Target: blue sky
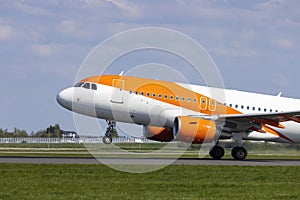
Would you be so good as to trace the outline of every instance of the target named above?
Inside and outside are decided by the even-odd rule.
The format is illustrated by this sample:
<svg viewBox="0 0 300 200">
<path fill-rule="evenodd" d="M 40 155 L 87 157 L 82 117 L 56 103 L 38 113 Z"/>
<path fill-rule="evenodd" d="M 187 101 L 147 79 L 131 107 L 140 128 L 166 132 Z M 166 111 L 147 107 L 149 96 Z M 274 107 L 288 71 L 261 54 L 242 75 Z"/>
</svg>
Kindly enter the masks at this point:
<svg viewBox="0 0 300 200">
<path fill-rule="evenodd" d="M 112 35 L 128 29 L 149 26 L 169 28 L 182 32 L 190 36 L 200 43 L 209 53 L 221 71 L 225 85 L 229 88 L 272 94 L 282 91 L 284 96 L 300 98 L 298 81 L 300 72 L 300 15 L 299 10 L 300 2 L 291 0 L 242 1 L 238 0 L 174 1 L 131 1 L 109 0 L 105 1 L 89 0 L 51 0 L 45 1 L 31 0 L 10 1 L 0 0 L 0 89 L 1 93 L 0 104 L 0 127 L 11 129 L 15 127 L 25 129 L 30 132 L 45 128 L 50 124 L 59 123 L 65 129 L 75 129 L 72 114 L 58 106 L 55 99 L 57 94 L 60 90 L 73 84 L 78 69 L 88 52 L 101 42 Z"/>
</svg>

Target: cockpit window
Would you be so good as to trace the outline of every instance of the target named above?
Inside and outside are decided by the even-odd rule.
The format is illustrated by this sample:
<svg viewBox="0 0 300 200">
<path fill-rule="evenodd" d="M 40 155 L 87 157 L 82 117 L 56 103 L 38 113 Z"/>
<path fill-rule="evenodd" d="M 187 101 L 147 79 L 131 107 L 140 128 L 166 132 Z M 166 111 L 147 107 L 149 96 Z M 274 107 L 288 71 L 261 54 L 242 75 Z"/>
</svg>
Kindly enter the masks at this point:
<svg viewBox="0 0 300 200">
<path fill-rule="evenodd" d="M 90 83 L 83 83 L 85 84 L 81 87 L 88 89 L 90 89 Z"/>
<path fill-rule="evenodd" d="M 80 87 L 85 83 L 81 82 L 79 82 L 75 84 L 74 87 Z"/>
<path fill-rule="evenodd" d="M 92 90 L 97 90 L 97 85 L 96 84 L 92 84 Z"/>
</svg>

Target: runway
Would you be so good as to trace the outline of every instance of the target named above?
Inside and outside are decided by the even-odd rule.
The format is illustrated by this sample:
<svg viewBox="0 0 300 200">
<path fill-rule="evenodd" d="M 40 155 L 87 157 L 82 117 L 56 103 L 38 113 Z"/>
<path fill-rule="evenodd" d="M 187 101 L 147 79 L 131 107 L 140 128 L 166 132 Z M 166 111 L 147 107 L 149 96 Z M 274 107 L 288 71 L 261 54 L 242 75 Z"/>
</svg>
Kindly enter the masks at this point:
<svg viewBox="0 0 300 200">
<path fill-rule="evenodd" d="M 0 157 L 0 163 L 5 163 L 42 164 L 100 164 L 123 165 L 169 165 L 167 164 L 176 165 L 210 165 L 233 166 L 300 166 L 300 160 L 288 160 L 268 159 L 262 160 L 254 159 L 250 159 L 243 161 L 238 161 L 230 159 L 217 160 L 207 159 L 192 159 L 182 158 L 177 160 L 164 158 L 102 158 L 98 160 L 94 158 L 87 158 L 79 157 L 81 158 L 63 157 Z"/>
</svg>

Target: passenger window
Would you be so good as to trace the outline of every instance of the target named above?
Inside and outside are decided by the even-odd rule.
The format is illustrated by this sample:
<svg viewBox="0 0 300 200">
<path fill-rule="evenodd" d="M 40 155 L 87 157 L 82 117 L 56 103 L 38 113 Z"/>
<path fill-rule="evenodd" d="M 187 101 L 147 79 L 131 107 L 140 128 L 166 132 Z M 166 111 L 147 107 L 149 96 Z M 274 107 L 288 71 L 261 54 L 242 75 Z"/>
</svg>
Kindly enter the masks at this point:
<svg viewBox="0 0 300 200">
<path fill-rule="evenodd" d="M 238 108 L 238 105 L 235 105 L 235 108 Z"/>
<path fill-rule="evenodd" d="M 255 107 L 251 108 L 254 110 L 252 111 L 255 111 Z"/>
<path fill-rule="evenodd" d="M 138 91 L 136 91 L 135 94 L 138 95 Z"/>
<path fill-rule="evenodd" d="M 78 82 L 78 83 L 73 86 L 75 87 L 80 87 L 85 83 L 81 82 Z"/>
<path fill-rule="evenodd" d="M 258 111 L 261 111 L 261 108 L 258 108 Z"/>
<path fill-rule="evenodd" d="M 267 110 L 268 109 L 264 108 L 264 112 L 267 112 Z"/>
<path fill-rule="evenodd" d="M 251 107 L 247 106 L 247 110 L 251 109 L 249 108 Z"/>
<path fill-rule="evenodd" d="M 170 100 L 173 100 L 173 96 L 170 96 Z"/>
<path fill-rule="evenodd" d="M 270 109 L 270 112 L 272 112 L 272 109 Z"/>
<path fill-rule="evenodd" d="M 230 107 L 232 107 L 232 104 L 229 104 Z"/>
<path fill-rule="evenodd" d="M 97 90 L 97 88 L 96 84 L 92 84 L 92 90 Z"/>
<path fill-rule="evenodd" d="M 132 90 L 130 90 L 129 93 L 132 94 Z"/>
<path fill-rule="evenodd" d="M 164 95 L 164 98 L 167 99 L 169 97 L 166 95 Z"/>
<path fill-rule="evenodd" d="M 178 95 L 177 97 L 176 95 L 176 101 L 180 100 L 179 99 Z"/>
<path fill-rule="evenodd" d="M 144 92 L 141 92 L 141 95 L 144 95 Z"/>
<path fill-rule="evenodd" d="M 183 101 L 186 99 L 183 97 L 180 99 Z"/>
<path fill-rule="evenodd" d="M 186 100 L 189 102 L 191 102 L 191 99 L 189 98 Z"/>
<path fill-rule="evenodd" d="M 197 103 L 197 99 L 195 97 L 193 101 L 195 102 L 193 103 Z"/>
<path fill-rule="evenodd" d="M 90 89 L 90 83 L 86 83 L 81 87 L 88 89 Z"/>
<path fill-rule="evenodd" d="M 152 96 L 155 97 L 156 97 L 156 94 L 154 92 Z"/>
<path fill-rule="evenodd" d="M 148 98 L 150 95 L 149 91 L 147 94 Z"/>
<path fill-rule="evenodd" d="M 244 109 L 244 107 L 245 106 L 241 105 L 241 109 Z"/>
</svg>

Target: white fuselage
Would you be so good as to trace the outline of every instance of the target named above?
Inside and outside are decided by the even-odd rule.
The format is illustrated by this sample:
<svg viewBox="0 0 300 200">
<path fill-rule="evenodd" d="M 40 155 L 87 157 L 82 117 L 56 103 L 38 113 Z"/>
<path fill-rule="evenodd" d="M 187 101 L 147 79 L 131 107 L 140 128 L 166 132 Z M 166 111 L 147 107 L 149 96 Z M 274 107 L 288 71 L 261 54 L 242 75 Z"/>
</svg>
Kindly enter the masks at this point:
<svg viewBox="0 0 300 200">
<path fill-rule="evenodd" d="M 205 115 L 205 114 L 174 105 L 139 94 L 125 90 L 120 89 L 110 86 L 101 84 L 97 84 L 97 90 L 88 89 L 80 87 L 72 87 L 64 90 L 58 94 L 57 99 L 62 106 L 74 112 L 94 117 L 105 119 L 109 119 L 122 122 L 140 124 L 138 125 L 164 127 L 173 128 L 174 119 L 178 116 L 193 115 Z M 213 89 L 217 93 L 221 92 L 221 95 L 212 95 L 212 88 L 201 86 L 176 83 L 182 87 L 192 90 L 193 92 L 202 94 L 208 97 L 211 97 L 244 114 L 251 113 L 270 113 L 286 111 L 294 111 L 300 109 L 300 100 L 296 99 L 253 93 L 245 92 L 234 90 L 229 90 Z M 291 139 L 295 143 L 300 143 L 300 124 L 292 121 L 282 123 L 286 128 L 273 128 L 277 131 Z M 244 139 L 263 140 L 281 142 L 290 142 L 271 133 L 262 133 L 254 131 L 244 136 Z"/>
</svg>

